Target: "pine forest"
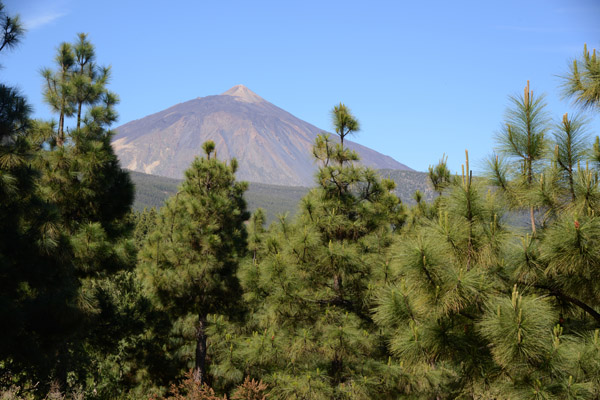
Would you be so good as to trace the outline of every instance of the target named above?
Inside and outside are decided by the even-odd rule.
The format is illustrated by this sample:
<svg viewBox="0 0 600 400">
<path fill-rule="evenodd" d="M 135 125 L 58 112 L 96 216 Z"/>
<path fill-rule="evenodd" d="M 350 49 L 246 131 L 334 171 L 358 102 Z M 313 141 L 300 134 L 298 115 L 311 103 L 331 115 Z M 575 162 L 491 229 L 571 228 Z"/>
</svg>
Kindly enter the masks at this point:
<svg viewBox="0 0 600 400">
<path fill-rule="evenodd" d="M 413 193 L 414 202 L 401 202 L 392 179 L 357 162 L 360 157 L 343 142 L 361 129 L 358 117 L 342 102 L 330 109 L 332 135 L 319 135 L 311 150 L 318 168 L 313 187 L 301 198 L 295 216 L 281 215 L 269 225 L 261 208 L 250 214 L 244 196 L 249 184 L 236 180 L 237 160 L 220 160 L 217 145 L 209 140 L 185 173 L 184 180 L 162 207 L 133 211 L 134 186 L 128 172 L 121 167 L 110 143 L 120 97 L 110 89 L 112 68 L 103 65 L 88 34 L 78 34 L 57 46 L 55 56 L 41 72 L 43 97 L 56 118 L 52 121 L 34 119 L 26 95 L 14 86 L 0 85 L 0 399 L 150 399 L 181 400 L 220 399 L 490 399 L 600 399 L 600 142 L 582 115 L 550 115 L 544 98 L 526 78 L 507 91 L 511 96 L 483 174 L 473 175 L 467 150 L 461 172 L 450 172 L 445 155 L 427 172 L 432 196 Z M 557 91 L 597 117 L 600 113 L 600 61 L 595 50 L 583 46 Z M 0 56 L 6 60 L 26 37 L 20 21 L 1 6 Z"/>
</svg>

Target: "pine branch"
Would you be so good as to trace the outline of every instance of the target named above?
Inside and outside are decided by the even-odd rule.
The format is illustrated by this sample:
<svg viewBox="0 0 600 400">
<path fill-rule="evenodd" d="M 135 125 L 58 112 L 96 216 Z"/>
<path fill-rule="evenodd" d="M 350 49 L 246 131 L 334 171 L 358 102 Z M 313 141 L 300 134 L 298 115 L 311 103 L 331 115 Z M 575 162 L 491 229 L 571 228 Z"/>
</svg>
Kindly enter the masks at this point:
<svg viewBox="0 0 600 400">
<path fill-rule="evenodd" d="M 599 325 L 600 323 L 600 313 L 595 310 L 590 306 L 582 301 L 566 294 L 555 288 L 546 285 L 540 284 L 534 284 L 533 286 L 539 289 L 548 290 L 549 294 L 562 299 L 568 302 L 577 306 L 586 312 L 596 320 Z"/>
</svg>

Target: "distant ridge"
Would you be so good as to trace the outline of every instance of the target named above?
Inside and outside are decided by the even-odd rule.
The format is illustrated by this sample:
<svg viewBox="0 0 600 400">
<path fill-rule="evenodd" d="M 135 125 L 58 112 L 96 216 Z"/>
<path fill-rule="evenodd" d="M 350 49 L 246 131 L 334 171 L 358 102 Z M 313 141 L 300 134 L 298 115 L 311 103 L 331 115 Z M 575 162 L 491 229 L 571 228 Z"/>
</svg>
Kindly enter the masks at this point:
<svg viewBox="0 0 600 400">
<path fill-rule="evenodd" d="M 313 186 L 316 167 L 312 155 L 312 146 L 317 135 L 323 131 L 265 100 L 243 85 L 237 85 L 219 95 L 202 97 L 181 103 L 159 112 L 125 124 L 116 129 L 117 133 L 113 140 L 113 146 L 122 166 L 133 171 L 180 179 L 195 157 L 202 154 L 201 145 L 208 140 L 215 141 L 218 158 L 226 160 L 234 157 L 239 161 L 237 179 L 253 182 L 291 186 Z M 359 153 L 363 164 L 378 169 L 413 170 L 390 157 L 350 141 L 346 141 L 349 147 Z"/>
</svg>

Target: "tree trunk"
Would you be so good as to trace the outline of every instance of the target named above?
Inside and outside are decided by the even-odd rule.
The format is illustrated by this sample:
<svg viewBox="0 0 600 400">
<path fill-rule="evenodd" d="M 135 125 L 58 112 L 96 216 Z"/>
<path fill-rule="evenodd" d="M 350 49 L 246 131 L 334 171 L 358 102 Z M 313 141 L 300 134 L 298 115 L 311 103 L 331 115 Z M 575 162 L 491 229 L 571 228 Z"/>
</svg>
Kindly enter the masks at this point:
<svg viewBox="0 0 600 400">
<path fill-rule="evenodd" d="M 63 147 L 65 139 L 64 136 L 64 113 L 62 112 L 60 113 L 58 131 L 57 144 L 59 147 Z"/>
<path fill-rule="evenodd" d="M 52 381 L 58 384 L 59 390 L 64 390 L 67 386 L 67 379 L 69 367 L 68 346 L 66 343 L 62 343 L 58 348 L 55 354 L 56 359 L 55 370 L 52 375 Z"/>
<path fill-rule="evenodd" d="M 333 277 L 333 288 L 336 293 L 338 298 L 340 298 L 342 297 L 341 293 L 342 289 L 342 278 L 340 274 L 336 273 Z"/>
<path fill-rule="evenodd" d="M 82 102 L 78 102 L 78 106 L 77 121 L 77 130 L 81 129 L 80 128 L 81 115 L 82 109 Z"/>
<path fill-rule="evenodd" d="M 471 267 L 471 260 L 473 256 L 474 252 L 473 245 L 473 215 L 471 203 L 471 193 L 472 171 L 468 170 L 467 172 L 468 176 L 467 187 L 467 219 L 469 226 L 468 238 L 467 257 L 467 271 L 470 271 Z M 468 167 L 468 157 L 467 159 L 467 169 Z"/>
<path fill-rule="evenodd" d="M 195 381 L 201 383 L 206 383 L 206 368 L 207 340 L 206 331 L 207 323 L 205 315 L 199 315 L 199 319 L 196 331 L 196 351 L 195 366 L 193 374 Z"/>
<path fill-rule="evenodd" d="M 569 167 L 568 171 L 569 175 L 569 180 L 570 190 L 573 203 L 576 199 L 576 197 L 574 189 L 574 185 L 573 172 L 572 167 Z"/>
</svg>

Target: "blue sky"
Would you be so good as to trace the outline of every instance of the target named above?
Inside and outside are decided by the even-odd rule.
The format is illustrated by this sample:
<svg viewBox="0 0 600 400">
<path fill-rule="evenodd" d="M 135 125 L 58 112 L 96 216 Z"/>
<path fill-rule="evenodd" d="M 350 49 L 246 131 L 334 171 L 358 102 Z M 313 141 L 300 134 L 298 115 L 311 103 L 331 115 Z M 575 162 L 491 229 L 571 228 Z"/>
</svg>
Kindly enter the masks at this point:
<svg viewBox="0 0 600 400">
<path fill-rule="evenodd" d="M 481 170 L 481 160 L 494 149 L 494 134 L 500 128 L 510 95 L 521 93 L 528 79 L 534 92 L 546 94 L 550 113 L 557 121 L 564 113 L 578 110 L 560 96 L 560 75 L 567 72 L 570 61 L 581 54 L 584 44 L 600 50 L 600 0 L 465 1 L 259 1 L 221 1 L 53 0 L 5 0 L 6 12 L 19 13 L 29 30 L 17 50 L 2 55 L 1 81 L 20 87 L 34 107 L 36 118 L 52 118 L 48 108 L 42 101 L 40 69 L 53 63 L 56 48 L 61 41 L 73 41 L 78 32 L 86 32 L 96 47 L 99 63 L 113 65 L 112 89 L 121 97 L 119 125 L 197 97 L 222 93 L 237 84 L 244 84 L 265 99 L 322 129 L 331 129 L 329 110 L 340 101 L 348 105 L 361 122 L 363 130 L 353 139 L 422 172 L 446 153 L 452 171 L 459 171 L 464 159 L 464 150 L 468 148 L 475 171 Z M 600 113 L 589 114 L 592 134 L 600 134 Z"/>
</svg>

